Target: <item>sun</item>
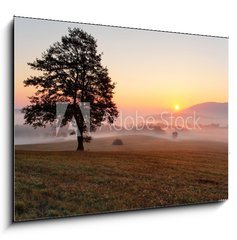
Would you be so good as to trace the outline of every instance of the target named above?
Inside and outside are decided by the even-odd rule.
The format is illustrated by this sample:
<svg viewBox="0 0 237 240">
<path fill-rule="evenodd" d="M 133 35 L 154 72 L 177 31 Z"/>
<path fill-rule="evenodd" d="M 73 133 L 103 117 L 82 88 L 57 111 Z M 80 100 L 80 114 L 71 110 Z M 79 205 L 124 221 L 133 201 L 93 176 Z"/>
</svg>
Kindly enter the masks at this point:
<svg viewBox="0 0 237 240">
<path fill-rule="evenodd" d="M 179 111 L 180 107 L 177 103 L 174 107 L 176 111 Z"/>
</svg>

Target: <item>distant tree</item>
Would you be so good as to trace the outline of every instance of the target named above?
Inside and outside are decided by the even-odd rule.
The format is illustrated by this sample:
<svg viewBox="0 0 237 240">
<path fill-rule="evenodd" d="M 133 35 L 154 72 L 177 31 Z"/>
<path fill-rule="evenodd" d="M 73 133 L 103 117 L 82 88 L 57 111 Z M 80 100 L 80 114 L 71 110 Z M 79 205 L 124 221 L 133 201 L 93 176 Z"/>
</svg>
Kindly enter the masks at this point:
<svg viewBox="0 0 237 240">
<path fill-rule="evenodd" d="M 68 28 L 68 35 L 62 37 L 60 42 L 56 42 L 43 53 L 41 59 L 37 59 L 32 63 L 27 63 L 30 67 L 38 72 L 42 72 L 42 75 L 32 76 L 24 81 L 25 86 L 33 86 L 37 89 L 33 96 L 29 97 L 31 104 L 23 108 L 25 124 L 29 124 L 35 127 L 45 127 L 47 124 L 54 125 L 56 116 L 56 102 L 66 102 L 68 105 L 67 110 L 61 124 L 64 126 L 75 118 L 79 133 L 77 136 L 78 145 L 77 150 L 84 150 L 83 141 L 90 141 L 87 128 L 79 104 L 83 102 L 90 102 L 90 130 L 94 132 L 99 125 L 104 121 L 113 123 L 118 114 L 116 105 L 113 101 L 113 97 L 115 85 L 111 80 L 108 74 L 108 69 L 101 64 L 101 54 L 97 54 L 97 44 L 95 38 L 79 28 Z"/>
</svg>

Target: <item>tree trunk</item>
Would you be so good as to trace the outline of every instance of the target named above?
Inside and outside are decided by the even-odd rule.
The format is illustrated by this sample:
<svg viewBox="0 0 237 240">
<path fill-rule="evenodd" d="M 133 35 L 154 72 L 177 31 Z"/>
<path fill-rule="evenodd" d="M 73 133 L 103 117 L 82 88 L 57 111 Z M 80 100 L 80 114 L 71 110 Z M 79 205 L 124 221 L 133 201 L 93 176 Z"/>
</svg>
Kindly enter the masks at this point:
<svg viewBox="0 0 237 240">
<path fill-rule="evenodd" d="M 78 105 L 76 105 L 76 99 L 74 99 L 74 117 L 76 122 L 77 128 L 77 141 L 78 145 L 77 147 L 77 151 L 84 151 L 83 138 L 83 118 L 82 114 Z"/>
<path fill-rule="evenodd" d="M 77 151 L 84 151 L 83 138 L 83 136 L 77 136 L 77 140 L 78 144 Z"/>
</svg>

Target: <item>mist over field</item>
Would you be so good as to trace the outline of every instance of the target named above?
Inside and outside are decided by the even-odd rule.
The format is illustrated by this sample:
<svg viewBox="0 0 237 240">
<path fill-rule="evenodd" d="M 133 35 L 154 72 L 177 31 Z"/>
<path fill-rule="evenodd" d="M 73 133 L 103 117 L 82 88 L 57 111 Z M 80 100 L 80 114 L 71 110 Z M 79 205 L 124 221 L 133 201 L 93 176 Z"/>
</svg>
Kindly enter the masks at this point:
<svg viewBox="0 0 237 240">
<path fill-rule="evenodd" d="M 136 118 L 132 123 L 133 118 L 129 118 L 129 121 L 125 122 L 126 118 L 117 120 L 115 124 L 111 126 L 107 124 L 102 125 L 96 132 L 91 133 L 92 138 L 95 139 L 100 138 L 121 137 L 129 135 L 138 135 L 147 136 L 174 141 L 192 140 L 193 141 L 209 141 L 228 142 L 228 122 L 227 118 L 228 114 L 228 103 L 205 103 L 193 106 L 180 112 L 171 114 L 167 112 L 163 113 L 136 117 L 140 119 L 135 122 Z M 24 124 L 24 116 L 19 109 L 15 109 L 15 144 L 18 145 L 27 144 L 48 143 L 57 142 L 72 141 L 76 139 L 75 130 L 74 130 L 68 126 L 61 128 L 59 133 L 56 137 L 56 129 L 49 126 L 45 128 L 38 128 L 34 129 L 33 127 Z M 196 118 L 198 125 L 195 125 L 193 117 Z M 173 137 L 173 132 L 177 132 L 177 137 Z M 149 120 L 147 124 L 147 119 Z"/>
</svg>

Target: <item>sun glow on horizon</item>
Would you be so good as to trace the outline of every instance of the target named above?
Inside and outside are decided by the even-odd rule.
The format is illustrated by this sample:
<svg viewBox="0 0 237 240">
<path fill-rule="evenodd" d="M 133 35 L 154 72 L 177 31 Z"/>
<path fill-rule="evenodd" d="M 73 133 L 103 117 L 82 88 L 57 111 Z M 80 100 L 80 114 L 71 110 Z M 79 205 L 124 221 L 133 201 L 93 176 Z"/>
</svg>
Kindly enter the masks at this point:
<svg viewBox="0 0 237 240">
<path fill-rule="evenodd" d="M 180 109 L 180 107 L 177 103 L 174 107 L 175 111 L 179 111 Z"/>
</svg>

